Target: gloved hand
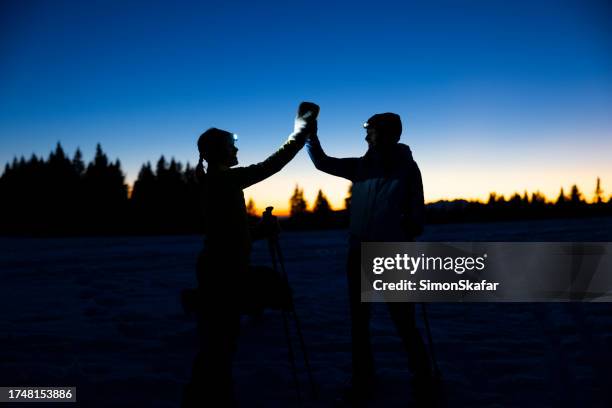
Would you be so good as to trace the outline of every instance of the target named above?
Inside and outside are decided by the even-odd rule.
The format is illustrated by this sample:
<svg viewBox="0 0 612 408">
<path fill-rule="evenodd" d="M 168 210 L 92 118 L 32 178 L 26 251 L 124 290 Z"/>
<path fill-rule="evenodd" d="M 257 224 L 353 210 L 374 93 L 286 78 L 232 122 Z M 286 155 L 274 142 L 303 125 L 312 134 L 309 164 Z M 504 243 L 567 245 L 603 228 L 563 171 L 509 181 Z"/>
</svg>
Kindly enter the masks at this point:
<svg viewBox="0 0 612 408">
<path fill-rule="evenodd" d="M 291 141 L 295 140 L 302 143 L 305 142 L 307 136 L 311 134 L 316 134 L 317 124 L 316 118 L 315 120 L 307 120 L 301 117 L 296 117 L 294 124 L 294 131 L 290 135 L 288 140 Z"/>
<path fill-rule="evenodd" d="M 306 141 L 306 145 L 310 147 L 318 147 L 320 146 L 320 142 L 318 138 L 318 135 L 317 128 L 315 125 L 314 131 L 310 133 L 307 137 Z"/>
<path fill-rule="evenodd" d="M 297 116 L 303 118 L 307 120 L 317 120 L 320 108 L 317 104 L 310 102 L 301 102 L 298 108 L 298 112 Z"/>
<path fill-rule="evenodd" d="M 297 115 L 294 124 L 294 132 L 289 136 L 289 140 L 296 140 L 302 143 L 309 134 L 316 134 L 317 128 L 317 120 L 319 109 L 318 105 L 310 102 L 302 102 L 299 107 Z"/>
</svg>

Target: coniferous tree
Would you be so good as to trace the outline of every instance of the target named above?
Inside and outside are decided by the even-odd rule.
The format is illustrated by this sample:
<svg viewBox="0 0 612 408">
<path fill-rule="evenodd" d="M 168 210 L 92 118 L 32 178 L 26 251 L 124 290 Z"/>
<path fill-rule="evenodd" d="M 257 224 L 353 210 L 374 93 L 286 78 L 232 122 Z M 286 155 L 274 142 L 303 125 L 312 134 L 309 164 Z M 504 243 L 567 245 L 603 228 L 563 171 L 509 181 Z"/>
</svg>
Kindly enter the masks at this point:
<svg viewBox="0 0 612 408">
<path fill-rule="evenodd" d="M 572 205 L 576 206 L 582 203 L 583 202 L 582 197 L 582 195 L 578 188 L 576 184 L 574 184 L 571 189 L 570 198 L 570 200 L 569 200 Z"/>
<path fill-rule="evenodd" d="M 152 233 L 155 229 L 155 218 L 154 220 L 156 201 L 156 178 L 149 161 L 142 165 L 142 166 L 134 183 L 130 200 L 131 216 L 131 220 L 136 230 L 142 233 Z"/>
<path fill-rule="evenodd" d="M 251 198 L 249 198 L 249 199 L 246 206 L 246 210 L 248 215 L 253 217 L 257 217 L 257 214 L 254 200 Z"/>
<path fill-rule="evenodd" d="M 305 215 L 307 211 L 307 203 L 304 197 L 303 189 L 300 189 L 298 185 L 296 184 L 293 194 L 290 199 L 290 217 L 294 218 L 295 217 L 301 217 Z"/>
<path fill-rule="evenodd" d="M 331 220 L 332 211 L 327 198 L 324 194 L 320 188 L 319 190 L 314 204 L 312 216 L 313 220 L 313 226 L 316 228 L 330 228 L 332 225 L 332 218 Z"/>
<path fill-rule="evenodd" d="M 40 209 L 46 216 L 41 220 L 46 229 L 53 233 L 66 234 L 70 233 L 74 224 L 72 220 L 74 212 L 77 208 L 76 197 L 75 193 L 78 187 L 79 177 L 74 169 L 72 162 L 65 153 L 60 143 L 58 142 L 54 151 L 50 153 L 45 172 L 41 180 L 45 180 L 41 190 L 46 196 L 45 207 Z M 35 165 L 33 161 L 31 165 Z"/>
<path fill-rule="evenodd" d="M 534 204 L 540 205 L 545 203 L 546 201 L 545 197 L 544 196 L 540 191 L 535 191 L 537 192 L 532 193 L 531 198 L 531 203 Z"/>
<path fill-rule="evenodd" d="M 167 164 L 164 155 L 162 155 L 158 161 L 156 165 L 156 175 L 158 179 L 159 180 L 163 180 L 165 177 L 165 173 L 167 168 Z"/>
<path fill-rule="evenodd" d="M 594 199 L 593 201 L 597 204 L 601 204 L 603 200 L 603 190 L 601 187 L 601 181 L 599 177 L 597 177 L 596 186 L 594 194 Z"/>
<path fill-rule="evenodd" d="M 90 231 L 98 233 L 111 233 L 119 231 L 122 226 L 126 225 L 127 189 L 119 160 L 109 164 L 109 159 L 103 151 L 101 145 L 97 143 L 96 152 L 93 161 L 88 164 L 83 179 L 84 200 L 87 211 L 86 215 Z"/>
<path fill-rule="evenodd" d="M 566 203 L 567 199 L 565 195 L 564 190 L 565 189 L 561 188 L 559 195 L 556 201 L 555 205 L 559 206 L 563 206 Z"/>
<path fill-rule="evenodd" d="M 522 197 L 519 195 L 520 194 L 515 192 L 510 198 L 509 203 L 511 207 L 511 208 L 516 209 L 520 208 L 522 201 Z"/>
<path fill-rule="evenodd" d="M 152 170 L 150 162 L 143 164 L 134 183 L 131 199 L 133 202 L 139 205 L 145 205 L 153 200 L 153 193 L 155 186 L 155 176 Z"/>
<path fill-rule="evenodd" d="M 74 171 L 78 176 L 79 178 L 83 176 L 85 171 L 85 165 L 83 161 L 82 154 L 81 150 L 78 147 L 77 149 L 72 160 L 72 164 Z"/>
<path fill-rule="evenodd" d="M 496 204 L 496 202 L 497 196 L 495 192 L 490 192 L 489 197 L 487 203 L 487 205 L 492 206 Z"/>
<path fill-rule="evenodd" d="M 324 194 L 321 189 L 319 189 L 314 205 L 313 209 L 313 213 L 319 215 L 326 215 L 330 213 L 331 212 L 331 208 L 328 201 L 327 197 Z"/>
<path fill-rule="evenodd" d="M 529 194 L 526 189 L 523 195 L 521 198 L 523 206 L 523 207 L 527 207 L 530 203 L 530 199 Z"/>
</svg>

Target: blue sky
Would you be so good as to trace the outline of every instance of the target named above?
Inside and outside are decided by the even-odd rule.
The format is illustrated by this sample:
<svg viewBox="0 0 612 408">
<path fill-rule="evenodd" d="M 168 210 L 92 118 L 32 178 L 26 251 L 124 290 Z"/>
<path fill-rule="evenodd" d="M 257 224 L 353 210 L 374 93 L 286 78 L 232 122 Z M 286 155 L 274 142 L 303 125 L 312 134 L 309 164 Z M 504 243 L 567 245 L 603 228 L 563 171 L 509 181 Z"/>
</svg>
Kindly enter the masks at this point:
<svg viewBox="0 0 612 408">
<path fill-rule="evenodd" d="M 394 111 L 404 120 L 403 141 L 411 146 L 422 171 L 427 200 L 458 197 L 483 198 L 492 190 L 504 193 L 539 189 L 550 195 L 576 182 L 590 195 L 597 176 L 601 176 L 609 194 L 612 187 L 612 114 L 612 57 L 611 6 L 605 2 L 575 1 L 315 2 L 212 2 L 31 1 L 2 3 L 0 18 L 0 164 L 16 155 L 47 154 L 59 140 L 71 154 L 78 145 L 89 159 L 98 141 L 112 158 L 119 157 L 130 183 L 144 161 L 155 161 L 162 155 L 193 163 L 197 158 L 195 139 L 205 129 L 213 125 L 238 133 L 241 165 L 262 160 L 287 138 L 298 102 L 309 99 L 321 104 L 320 137 L 329 155 L 360 156 L 365 150 L 361 123 L 375 112 Z M 278 175 L 246 191 L 262 207 L 270 203 L 283 208 L 296 182 L 303 186 L 311 202 L 320 186 L 338 206 L 349 183 L 316 171 L 304 151 Z"/>
</svg>

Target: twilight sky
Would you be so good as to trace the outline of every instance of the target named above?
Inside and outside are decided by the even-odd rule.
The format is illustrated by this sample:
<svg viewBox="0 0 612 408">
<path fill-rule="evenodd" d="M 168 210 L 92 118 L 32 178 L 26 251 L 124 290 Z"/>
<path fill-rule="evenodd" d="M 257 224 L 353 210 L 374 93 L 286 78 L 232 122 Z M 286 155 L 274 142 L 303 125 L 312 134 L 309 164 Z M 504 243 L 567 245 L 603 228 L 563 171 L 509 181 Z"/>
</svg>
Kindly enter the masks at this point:
<svg viewBox="0 0 612 408">
<path fill-rule="evenodd" d="M 156 161 L 162 155 L 193 163 L 197 160 L 196 139 L 208 126 L 220 127 L 239 134 L 239 159 L 242 165 L 262 160 L 283 142 L 292 128 L 293 115 L 301 99 L 320 103 L 319 136 L 328 154 L 338 156 L 361 156 L 367 149 L 361 124 L 373 113 L 391 111 L 400 114 L 404 123 L 403 142 L 410 145 L 423 174 L 426 201 L 459 197 L 484 199 L 491 190 L 505 194 L 539 190 L 551 197 L 575 182 L 591 197 L 598 175 L 608 196 L 612 188 L 612 7 L 607 1 L 458 1 L 280 2 L 226 0 L 213 2 L 105 1 L 7 1 L 0 3 L 0 162 L 2 166 L 15 155 L 48 154 L 58 140 L 71 155 L 79 145 L 89 161 L 98 141 L 111 158 L 120 158 L 129 183 L 133 182 L 143 161 Z M 271 204 L 284 210 L 296 182 L 303 186 L 310 203 L 321 187 L 336 207 L 341 205 L 349 182 L 316 171 L 304 151 L 276 176 L 245 191 L 261 207 Z"/>
</svg>

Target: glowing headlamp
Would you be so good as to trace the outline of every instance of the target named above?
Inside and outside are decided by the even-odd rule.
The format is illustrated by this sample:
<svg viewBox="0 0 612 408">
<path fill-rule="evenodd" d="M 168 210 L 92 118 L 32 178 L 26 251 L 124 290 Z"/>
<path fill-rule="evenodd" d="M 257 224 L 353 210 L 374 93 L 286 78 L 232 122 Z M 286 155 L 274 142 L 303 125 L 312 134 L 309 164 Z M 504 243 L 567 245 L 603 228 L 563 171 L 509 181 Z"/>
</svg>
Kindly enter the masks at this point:
<svg viewBox="0 0 612 408">
<path fill-rule="evenodd" d="M 232 133 L 232 139 L 234 143 L 238 141 L 238 135 L 234 133 Z"/>
</svg>

